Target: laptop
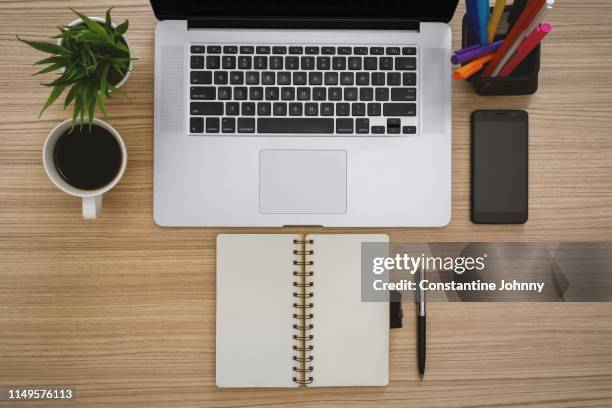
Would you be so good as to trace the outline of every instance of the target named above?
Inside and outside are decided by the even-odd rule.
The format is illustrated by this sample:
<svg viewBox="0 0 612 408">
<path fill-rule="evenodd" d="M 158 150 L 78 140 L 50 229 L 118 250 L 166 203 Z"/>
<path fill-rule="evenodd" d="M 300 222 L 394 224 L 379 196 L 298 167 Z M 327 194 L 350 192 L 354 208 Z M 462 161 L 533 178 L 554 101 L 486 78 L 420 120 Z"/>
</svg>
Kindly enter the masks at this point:
<svg viewBox="0 0 612 408">
<path fill-rule="evenodd" d="M 154 220 L 161 226 L 208 227 L 270 227 L 293 226 L 357 227 L 442 227 L 450 222 L 451 210 L 451 32 L 448 25 L 459 0 L 420 1 L 398 0 L 327 0 L 291 1 L 227 0 L 217 2 L 150 0 L 158 22 L 155 35 L 154 182 Z"/>
</svg>

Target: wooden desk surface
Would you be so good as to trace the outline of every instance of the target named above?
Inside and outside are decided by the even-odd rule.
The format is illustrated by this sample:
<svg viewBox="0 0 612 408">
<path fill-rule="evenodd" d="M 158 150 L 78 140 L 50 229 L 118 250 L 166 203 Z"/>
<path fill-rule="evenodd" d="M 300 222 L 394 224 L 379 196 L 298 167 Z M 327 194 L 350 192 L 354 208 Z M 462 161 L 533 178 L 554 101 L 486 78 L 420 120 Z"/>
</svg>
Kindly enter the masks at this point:
<svg viewBox="0 0 612 408">
<path fill-rule="evenodd" d="M 390 386 L 381 389 L 353 388 L 286 390 L 219 390 L 214 386 L 215 237 L 222 229 L 161 229 L 152 220 L 153 71 L 154 17 L 146 0 L 53 1 L 0 1 L 0 325 L 0 385 L 76 385 L 77 401 L 67 406 L 92 407 L 314 406 L 477 407 L 612 407 L 612 304 L 432 304 L 429 310 L 428 369 L 425 383 L 417 381 L 413 305 L 404 303 L 406 328 L 392 332 Z M 549 20 L 555 23 L 554 33 L 544 46 L 539 93 L 531 97 L 481 98 L 464 83 L 454 84 L 453 143 L 453 221 L 446 229 L 382 229 L 396 241 L 451 241 L 612 240 L 612 55 L 607 47 L 612 41 L 612 3 L 608 0 L 560 0 Z M 133 102 L 115 98 L 109 106 L 109 121 L 125 138 L 130 155 L 126 175 L 116 189 L 106 195 L 102 219 L 86 223 L 80 217 L 80 201 L 57 190 L 46 177 L 41 162 L 41 147 L 48 130 L 70 114 L 54 106 L 40 121 L 36 117 L 48 91 L 29 76 L 40 54 L 15 41 L 15 34 L 42 39 L 53 33 L 56 25 L 72 21 L 69 5 L 91 15 L 99 15 L 114 2 L 116 19 L 130 17 L 129 37 L 139 59 L 126 88 Z M 527 108 L 531 121 L 530 222 L 524 226 L 473 226 L 468 219 L 469 113 L 478 108 Z M 452 25 L 456 47 L 459 43 L 459 22 L 464 10 L 461 5 Z"/>
</svg>

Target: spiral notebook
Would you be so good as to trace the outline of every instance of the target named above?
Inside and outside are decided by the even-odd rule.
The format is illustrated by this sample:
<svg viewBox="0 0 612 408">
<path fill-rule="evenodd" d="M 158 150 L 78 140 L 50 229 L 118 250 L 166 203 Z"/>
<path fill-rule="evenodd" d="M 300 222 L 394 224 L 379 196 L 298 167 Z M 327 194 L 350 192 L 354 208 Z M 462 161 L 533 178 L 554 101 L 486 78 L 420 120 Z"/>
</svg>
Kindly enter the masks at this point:
<svg viewBox="0 0 612 408">
<path fill-rule="evenodd" d="M 361 242 L 388 242 L 387 235 L 309 235 L 305 236 L 288 234 L 220 234 L 217 239 L 216 378 L 217 387 L 297 387 L 302 385 L 317 387 L 344 386 L 385 386 L 388 382 L 389 325 L 389 304 L 361 302 Z"/>
</svg>

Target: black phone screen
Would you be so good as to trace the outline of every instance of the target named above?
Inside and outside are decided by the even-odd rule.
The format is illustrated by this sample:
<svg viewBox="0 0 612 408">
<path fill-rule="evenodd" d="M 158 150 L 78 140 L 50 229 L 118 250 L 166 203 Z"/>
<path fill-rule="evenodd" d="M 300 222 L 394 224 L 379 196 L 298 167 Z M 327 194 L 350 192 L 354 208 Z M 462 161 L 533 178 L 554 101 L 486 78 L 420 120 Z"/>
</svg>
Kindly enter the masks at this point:
<svg viewBox="0 0 612 408">
<path fill-rule="evenodd" d="M 476 223 L 501 224 L 517 224 L 526 223 L 528 216 L 528 114 L 523 111 L 475 111 L 472 117 L 472 161 L 471 165 L 472 187 L 471 201 L 472 207 L 472 221 Z"/>
</svg>

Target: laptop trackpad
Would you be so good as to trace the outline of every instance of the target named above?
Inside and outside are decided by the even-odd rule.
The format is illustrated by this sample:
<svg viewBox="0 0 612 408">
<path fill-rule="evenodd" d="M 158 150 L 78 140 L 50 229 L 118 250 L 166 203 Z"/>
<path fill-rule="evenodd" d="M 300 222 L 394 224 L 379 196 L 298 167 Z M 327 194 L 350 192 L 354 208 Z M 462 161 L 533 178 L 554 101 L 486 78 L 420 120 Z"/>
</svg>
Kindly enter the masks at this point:
<svg viewBox="0 0 612 408">
<path fill-rule="evenodd" d="M 266 214 L 346 214 L 347 204 L 347 152 L 343 150 L 261 150 L 260 155 L 260 212 Z"/>
</svg>

